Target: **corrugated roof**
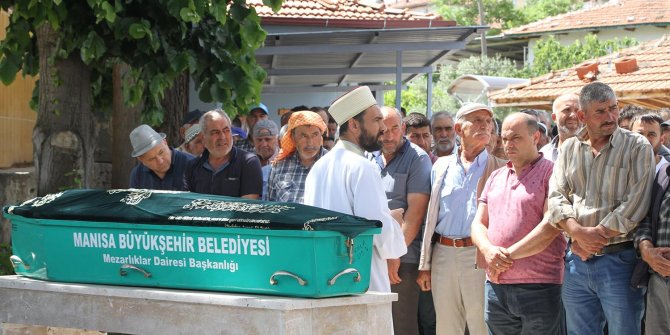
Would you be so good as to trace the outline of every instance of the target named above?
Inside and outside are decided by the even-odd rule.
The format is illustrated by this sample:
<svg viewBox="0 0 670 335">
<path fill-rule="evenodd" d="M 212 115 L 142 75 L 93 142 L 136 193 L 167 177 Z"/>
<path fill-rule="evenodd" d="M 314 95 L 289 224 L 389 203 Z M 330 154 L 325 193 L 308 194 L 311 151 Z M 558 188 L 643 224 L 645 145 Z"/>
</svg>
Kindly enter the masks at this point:
<svg viewBox="0 0 670 335">
<path fill-rule="evenodd" d="M 263 24 L 336 27 L 359 28 L 392 28 L 396 27 L 413 28 L 454 26 L 456 22 L 442 20 L 438 14 L 414 12 L 404 9 L 392 8 L 380 3 L 360 0 L 287 0 L 283 2 L 282 7 L 276 14 L 270 8 L 262 4 L 262 0 L 248 0 L 247 4 L 255 8 Z"/>
<path fill-rule="evenodd" d="M 567 93 L 579 92 L 583 86 L 592 81 L 578 78 L 576 69 L 583 64 L 596 61 L 601 63 L 598 68 L 600 73 L 596 76 L 596 80 L 610 85 L 614 89 L 621 103 L 639 105 L 654 109 L 665 107 L 670 107 L 670 36 L 666 34 L 663 38 L 656 40 L 606 56 L 585 62 L 571 68 L 550 73 L 543 76 L 531 79 L 530 84 L 511 86 L 505 89 L 493 92 L 489 96 L 489 101 L 495 106 L 508 106 L 540 108 L 550 110 L 553 100 L 560 95 Z M 630 73 L 620 74 L 616 72 L 614 62 L 624 58 L 636 58 L 638 70 Z"/>
<path fill-rule="evenodd" d="M 670 0 L 618 0 L 590 8 L 579 10 L 548 18 L 522 26 L 513 28 L 502 32 L 507 36 L 518 36 L 538 34 L 553 32 L 579 30 L 593 28 L 622 27 L 633 27 L 643 25 L 655 25 L 660 24 L 665 25 L 670 23 Z"/>
</svg>

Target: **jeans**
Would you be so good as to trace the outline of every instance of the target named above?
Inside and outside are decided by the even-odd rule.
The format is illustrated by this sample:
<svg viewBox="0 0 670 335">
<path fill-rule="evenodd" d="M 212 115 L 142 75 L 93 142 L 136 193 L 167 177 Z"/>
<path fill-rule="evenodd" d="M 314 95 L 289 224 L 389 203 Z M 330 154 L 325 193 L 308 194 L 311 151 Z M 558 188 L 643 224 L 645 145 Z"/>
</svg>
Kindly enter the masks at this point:
<svg viewBox="0 0 670 335">
<path fill-rule="evenodd" d="M 603 334 L 603 328 L 607 322 L 609 335 L 630 335 L 641 334 L 641 322 L 644 311 L 644 288 L 632 288 L 629 283 L 636 261 L 636 255 L 635 250 L 631 248 L 620 252 L 593 257 L 585 262 L 568 250 L 565 261 L 565 274 L 562 297 L 565 308 L 568 334 L 577 334 L 594 335 Z"/>
<path fill-rule="evenodd" d="M 433 299 L 431 291 L 421 291 L 419 295 L 419 308 L 418 312 L 419 332 L 420 335 L 436 335 L 436 317 Z"/>
<path fill-rule="evenodd" d="M 485 318 L 489 335 L 529 335 L 533 334 L 552 335 L 564 335 L 566 331 L 563 305 L 561 299 L 561 285 L 555 284 L 497 284 L 487 281 L 485 288 L 486 301 L 485 306 Z"/>
</svg>

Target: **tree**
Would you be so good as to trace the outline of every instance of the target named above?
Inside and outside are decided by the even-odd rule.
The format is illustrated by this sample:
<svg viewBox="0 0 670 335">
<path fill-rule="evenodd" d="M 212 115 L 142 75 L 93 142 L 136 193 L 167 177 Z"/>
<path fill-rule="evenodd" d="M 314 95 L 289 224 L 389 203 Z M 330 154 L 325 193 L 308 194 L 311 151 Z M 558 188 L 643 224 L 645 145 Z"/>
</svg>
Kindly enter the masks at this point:
<svg viewBox="0 0 670 335">
<path fill-rule="evenodd" d="M 500 33 L 501 29 L 506 29 L 519 24 L 516 19 L 521 14 L 515 9 L 512 0 L 482 0 L 486 19 L 486 24 L 493 28 L 486 33 L 490 35 L 495 35 Z M 479 12 L 476 0 L 435 0 L 437 11 L 443 18 L 456 21 L 460 25 L 465 25 L 470 26 L 475 25 L 479 25 Z"/>
<path fill-rule="evenodd" d="M 515 8 L 512 0 L 481 0 L 484 8 L 487 23 L 491 28 L 486 35 L 498 35 L 503 30 L 534 22 L 544 18 L 568 12 L 577 9 L 583 5 L 584 0 L 528 0 L 526 4 L 523 8 Z M 434 0 L 438 13 L 446 19 L 454 20 L 460 25 L 479 25 L 479 14 L 476 0 Z"/>
<path fill-rule="evenodd" d="M 533 48 L 533 53 L 534 57 L 533 62 L 528 69 L 528 77 L 544 75 L 546 73 L 571 67 L 586 60 L 607 55 L 621 49 L 636 45 L 637 41 L 628 37 L 621 39 L 615 38 L 611 40 L 600 41 L 595 34 L 587 34 L 583 40 L 578 40 L 569 45 L 563 45 L 557 40 L 553 36 L 549 36 L 539 41 Z"/>
<path fill-rule="evenodd" d="M 434 81 L 432 111 L 438 111 L 445 110 L 453 113 L 460 107 L 460 103 L 453 97 L 447 94 L 447 88 L 455 79 L 463 75 L 483 75 L 503 77 L 528 78 L 540 76 L 552 71 L 562 70 L 573 66 L 586 60 L 603 56 L 638 43 L 634 40 L 629 38 L 600 41 L 595 35 L 590 34 L 570 45 L 561 45 L 553 36 L 543 39 L 532 48 L 535 56 L 533 63 L 520 68 L 511 60 L 498 55 L 482 59 L 478 57 L 472 57 L 463 60 L 457 64 L 443 65 L 433 77 Z M 402 92 L 402 105 L 410 112 L 426 113 L 426 75 L 408 83 L 408 89 Z M 391 106 L 395 105 L 395 91 L 390 91 L 385 94 L 384 99 L 385 104 Z M 510 110 L 506 109 L 496 109 L 497 117 L 501 118 Z"/>
<path fill-rule="evenodd" d="M 95 150 L 91 113 L 109 110 L 113 90 L 121 90 L 124 103 L 128 106 L 142 105 L 142 120 L 153 125 L 161 124 L 163 116 L 161 105 L 166 92 L 178 77 L 186 73 L 195 80 L 201 101 L 220 101 L 228 112 L 245 111 L 258 101 L 265 73 L 255 61 L 254 52 L 263 42 L 265 35 L 255 10 L 246 6 L 245 1 L 141 0 L 126 2 L 120 0 L 54 1 L 15 0 L 2 2 L 2 8 L 11 13 L 6 37 L 0 44 L 0 79 L 5 84 L 11 84 L 19 70 L 25 75 L 40 75 L 37 93 L 38 117 L 33 137 L 35 148 L 35 162 L 38 173 L 38 195 L 53 192 L 78 180 L 85 187 L 92 184 L 92 155 Z M 129 66 L 119 87 L 113 87 L 112 69 L 121 63 Z M 278 11 L 282 0 L 263 0 L 266 4 Z"/>
</svg>

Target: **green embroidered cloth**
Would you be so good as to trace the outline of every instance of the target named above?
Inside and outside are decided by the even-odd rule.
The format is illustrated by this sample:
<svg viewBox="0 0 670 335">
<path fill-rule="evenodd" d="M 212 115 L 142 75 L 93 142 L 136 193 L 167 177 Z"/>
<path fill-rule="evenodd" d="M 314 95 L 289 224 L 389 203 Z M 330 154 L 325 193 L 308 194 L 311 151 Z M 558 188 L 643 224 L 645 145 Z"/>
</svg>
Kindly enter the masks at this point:
<svg viewBox="0 0 670 335">
<path fill-rule="evenodd" d="M 96 190 L 86 189 L 76 189 L 48 195 L 29 200 L 18 206 L 8 206 L 4 208 L 5 212 L 36 219 L 72 220 L 81 221 L 134 223 L 168 225 L 207 226 L 262 229 L 335 231 L 352 238 L 365 231 L 383 226 L 381 222 L 301 204 L 262 201 L 195 193 L 138 189 Z"/>
</svg>

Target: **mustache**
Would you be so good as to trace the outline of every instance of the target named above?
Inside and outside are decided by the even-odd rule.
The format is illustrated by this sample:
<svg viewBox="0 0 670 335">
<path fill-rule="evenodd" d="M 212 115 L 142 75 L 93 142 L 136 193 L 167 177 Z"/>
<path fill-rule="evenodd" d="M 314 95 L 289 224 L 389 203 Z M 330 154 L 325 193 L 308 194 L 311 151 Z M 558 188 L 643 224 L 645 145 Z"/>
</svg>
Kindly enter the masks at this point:
<svg viewBox="0 0 670 335">
<path fill-rule="evenodd" d="M 308 146 L 303 149 L 306 151 L 314 151 L 318 149 L 318 147 L 314 146 Z"/>
</svg>

